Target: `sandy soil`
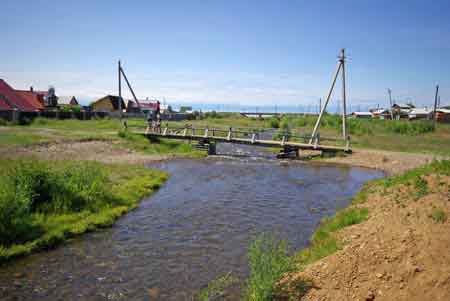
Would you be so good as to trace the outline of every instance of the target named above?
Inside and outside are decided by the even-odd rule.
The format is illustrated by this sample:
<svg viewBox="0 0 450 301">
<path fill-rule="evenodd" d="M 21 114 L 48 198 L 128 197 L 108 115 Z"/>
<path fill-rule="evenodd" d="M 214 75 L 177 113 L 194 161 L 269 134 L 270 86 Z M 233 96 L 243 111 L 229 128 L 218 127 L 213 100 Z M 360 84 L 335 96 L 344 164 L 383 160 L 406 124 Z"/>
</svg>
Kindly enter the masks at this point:
<svg viewBox="0 0 450 301">
<path fill-rule="evenodd" d="M 352 154 L 341 157 L 335 157 L 323 159 L 320 162 L 343 164 L 371 168 L 384 171 L 388 175 L 394 175 L 403 173 L 408 170 L 418 167 L 431 162 L 436 159 L 443 159 L 442 156 L 427 154 L 421 154 L 375 150 L 368 150 L 356 149 Z"/>
<path fill-rule="evenodd" d="M 423 179 L 427 181 L 429 191 L 427 195 L 418 199 L 412 186 L 403 186 L 384 191 L 382 189 L 370 195 L 368 201 L 362 205 L 369 208 L 370 216 L 366 222 L 346 228 L 337 233 L 338 239 L 344 243 L 344 249 L 307 267 L 303 272 L 293 275 L 294 279 L 298 277 L 312 280 L 314 286 L 302 300 L 450 300 L 450 222 L 449 218 L 444 222 L 438 222 L 431 218 L 431 213 L 434 207 L 442 209 L 450 218 L 450 177 L 433 175 Z"/>
<path fill-rule="evenodd" d="M 59 159 L 90 160 L 99 161 L 105 163 L 141 163 L 164 160 L 172 157 L 171 156 L 149 155 L 139 153 L 119 147 L 114 142 L 104 141 L 86 141 L 82 142 L 74 142 L 54 143 L 31 146 L 32 147 L 12 147 L 0 148 L 0 158 L 10 158 L 24 156 L 32 156 L 48 160 Z"/>
</svg>

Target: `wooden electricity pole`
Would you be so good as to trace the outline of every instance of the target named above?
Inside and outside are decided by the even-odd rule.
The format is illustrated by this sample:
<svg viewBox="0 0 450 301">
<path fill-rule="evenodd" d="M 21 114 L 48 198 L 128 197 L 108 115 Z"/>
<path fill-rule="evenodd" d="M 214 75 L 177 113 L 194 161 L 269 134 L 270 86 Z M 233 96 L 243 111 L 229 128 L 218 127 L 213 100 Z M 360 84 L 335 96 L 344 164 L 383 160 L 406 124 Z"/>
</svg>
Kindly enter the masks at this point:
<svg viewBox="0 0 450 301">
<path fill-rule="evenodd" d="M 434 104 L 433 117 L 433 127 L 435 130 L 436 124 L 436 114 L 438 98 L 439 86 L 440 85 L 436 85 L 435 98 Z"/>
<path fill-rule="evenodd" d="M 392 92 L 390 88 L 388 88 L 389 100 L 390 107 L 389 111 L 390 111 L 392 121 L 394 119 L 393 116 L 393 110 L 392 112 L 393 108 L 392 99 L 391 92 Z"/>
<path fill-rule="evenodd" d="M 343 105 L 342 124 L 342 128 L 343 138 L 346 142 L 348 139 L 347 135 L 346 118 L 346 91 L 345 70 L 345 49 L 341 49 L 341 55 L 339 59 L 340 63 L 342 66 L 342 97 Z"/>
<path fill-rule="evenodd" d="M 317 137 L 318 130 L 320 126 L 320 123 L 327 106 L 329 102 L 338 76 L 341 69 L 343 69 L 342 78 L 343 85 L 342 86 L 343 105 L 344 107 L 342 111 L 343 113 L 342 117 L 343 119 L 343 135 L 345 140 L 348 140 L 347 134 L 346 123 L 346 93 L 345 88 L 346 90 L 345 83 L 345 50 L 342 48 L 339 58 L 337 67 L 333 77 L 331 86 L 325 99 L 325 102 L 321 110 L 313 130 L 309 143 L 312 144 Z"/>
<path fill-rule="evenodd" d="M 118 64 L 118 86 L 119 102 L 118 106 L 119 110 L 119 116 L 121 120 L 122 118 L 122 99 L 121 82 L 121 63 L 119 59 Z"/>
</svg>

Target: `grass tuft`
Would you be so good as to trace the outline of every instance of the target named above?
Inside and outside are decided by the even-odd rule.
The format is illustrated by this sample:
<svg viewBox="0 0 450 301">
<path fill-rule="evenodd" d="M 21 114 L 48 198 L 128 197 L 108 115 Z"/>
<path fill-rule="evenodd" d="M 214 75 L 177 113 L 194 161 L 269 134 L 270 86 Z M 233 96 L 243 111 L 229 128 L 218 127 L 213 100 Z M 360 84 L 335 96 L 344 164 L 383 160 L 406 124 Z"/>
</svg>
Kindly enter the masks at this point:
<svg viewBox="0 0 450 301">
<path fill-rule="evenodd" d="M 447 220 L 447 216 L 446 212 L 439 208 L 433 208 L 432 212 L 431 213 L 431 217 L 435 222 L 439 223 L 443 223 Z"/>
<path fill-rule="evenodd" d="M 239 281 L 234 277 L 232 276 L 231 272 L 230 272 L 210 282 L 207 287 L 201 290 L 198 295 L 198 300 L 203 301 L 207 301 L 216 300 L 219 298 L 223 297 L 227 288 L 237 283 Z"/>
</svg>

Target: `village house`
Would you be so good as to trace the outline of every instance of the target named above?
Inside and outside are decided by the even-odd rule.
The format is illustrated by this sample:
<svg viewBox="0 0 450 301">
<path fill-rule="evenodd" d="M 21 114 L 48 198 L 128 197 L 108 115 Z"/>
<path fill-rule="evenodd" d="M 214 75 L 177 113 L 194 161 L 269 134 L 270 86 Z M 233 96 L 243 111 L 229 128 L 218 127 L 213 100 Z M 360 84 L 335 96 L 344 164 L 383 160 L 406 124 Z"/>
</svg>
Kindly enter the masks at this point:
<svg viewBox="0 0 450 301">
<path fill-rule="evenodd" d="M 22 93 L 18 93 L 2 79 L 0 79 L 0 111 L 13 111 L 32 112 L 39 111 L 43 108 L 41 104 L 33 99 L 28 99 L 28 97 L 23 97 Z"/>
<path fill-rule="evenodd" d="M 128 101 L 127 106 L 127 112 L 132 113 L 138 113 L 142 112 L 142 113 L 146 114 L 150 111 L 152 111 L 156 110 L 157 104 L 157 100 L 151 100 L 145 99 L 147 100 L 139 100 L 139 106 L 137 105 L 135 101 L 131 100 Z"/>
<path fill-rule="evenodd" d="M 58 105 L 63 106 L 78 106 L 79 104 L 75 96 L 59 96 L 57 102 L 58 100 Z"/>
<path fill-rule="evenodd" d="M 354 112 L 350 115 L 354 118 L 360 118 L 369 119 L 373 117 L 371 116 L 373 116 L 371 112 Z"/>
<path fill-rule="evenodd" d="M 408 113 L 408 117 L 410 120 L 419 119 L 432 119 L 433 113 L 434 112 L 430 109 L 426 108 L 412 108 Z"/>
<path fill-rule="evenodd" d="M 119 112 L 119 107 L 121 107 L 123 112 L 124 111 L 126 110 L 126 105 L 123 99 L 120 100 L 118 96 L 111 95 L 107 95 L 91 103 L 91 110 L 95 112 L 111 112 L 109 113 Z"/>
<path fill-rule="evenodd" d="M 436 117 L 435 117 L 437 122 L 448 123 L 450 123 L 450 109 L 442 108 L 440 108 L 436 110 Z"/>
<path fill-rule="evenodd" d="M 408 115 L 411 110 L 415 108 L 416 107 L 412 104 L 410 103 L 404 104 L 400 103 L 396 103 L 392 105 L 392 111 L 395 119 L 408 118 L 410 117 Z"/>
<path fill-rule="evenodd" d="M 382 119 L 382 120 L 386 119 L 390 119 L 392 118 L 391 113 L 388 109 L 380 108 L 372 110 L 372 117 L 378 119 Z"/>
</svg>

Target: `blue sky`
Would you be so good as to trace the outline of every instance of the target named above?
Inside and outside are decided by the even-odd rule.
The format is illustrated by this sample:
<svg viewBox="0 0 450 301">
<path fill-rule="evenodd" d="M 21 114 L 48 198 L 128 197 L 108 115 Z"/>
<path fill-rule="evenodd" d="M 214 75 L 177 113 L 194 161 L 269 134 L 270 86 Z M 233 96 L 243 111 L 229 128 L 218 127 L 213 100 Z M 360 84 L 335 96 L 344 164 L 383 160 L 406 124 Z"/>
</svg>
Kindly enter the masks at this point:
<svg viewBox="0 0 450 301">
<path fill-rule="evenodd" d="M 119 57 L 139 97 L 165 97 L 168 102 L 209 103 L 223 103 L 247 105 L 294 105 L 314 103 L 326 94 L 334 70 L 339 49 L 345 47 L 349 57 L 347 68 L 348 98 L 352 104 L 386 104 L 388 86 L 393 90 L 393 96 L 400 101 L 410 100 L 423 104 L 432 104 L 435 83 L 440 83 L 442 103 L 450 103 L 450 1 L 371 1 L 367 0 L 341 1 L 86 1 L 19 1 L 2 0 L 1 19 L 0 76 L 18 88 L 26 88 L 32 85 L 43 90 L 54 84 L 59 95 L 76 95 L 85 100 L 109 93 L 117 94 L 116 63 Z M 333 102 L 340 98 L 340 91 L 334 96 Z"/>
</svg>

